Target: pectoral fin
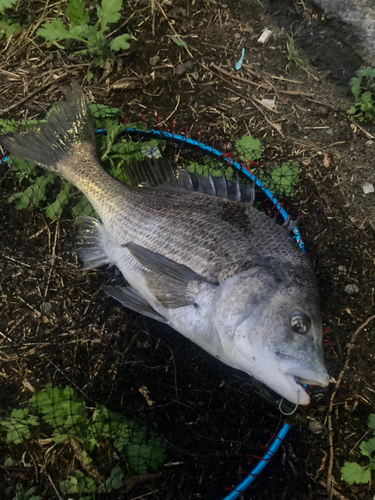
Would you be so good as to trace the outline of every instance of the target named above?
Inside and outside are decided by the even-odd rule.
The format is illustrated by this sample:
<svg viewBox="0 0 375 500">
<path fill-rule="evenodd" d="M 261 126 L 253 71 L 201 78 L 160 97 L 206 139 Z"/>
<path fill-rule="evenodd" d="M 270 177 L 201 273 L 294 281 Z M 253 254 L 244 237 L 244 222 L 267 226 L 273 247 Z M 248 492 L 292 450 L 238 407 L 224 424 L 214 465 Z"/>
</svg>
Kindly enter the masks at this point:
<svg viewBox="0 0 375 500">
<path fill-rule="evenodd" d="M 144 269 L 147 285 L 151 292 L 162 306 L 172 309 L 189 305 L 194 304 L 196 296 L 199 291 L 204 284 L 218 285 L 217 281 L 212 279 L 203 277 L 188 267 L 147 249 L 132 243 L 122 245 L 127 248 Z"/>
<path fill-rule="evenodd" d="M 145 316 L 146 316 L 161 322 L 168 323 L 168 320 L 163 316 L 157 312 L 139 295 L 130 287 L 115 287 L 103 285 L 102 288 L 106 293 L 118 301 L 126 307 Z"/>
</svg>

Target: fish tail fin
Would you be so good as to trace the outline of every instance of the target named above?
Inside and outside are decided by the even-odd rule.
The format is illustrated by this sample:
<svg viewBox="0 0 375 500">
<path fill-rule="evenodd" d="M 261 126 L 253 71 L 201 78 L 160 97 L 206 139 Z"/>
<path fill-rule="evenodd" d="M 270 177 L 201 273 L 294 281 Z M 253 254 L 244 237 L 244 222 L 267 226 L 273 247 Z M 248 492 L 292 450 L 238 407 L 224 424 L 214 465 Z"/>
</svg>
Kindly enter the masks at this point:
<svg viewBox="0 0 375 500">
<path fill-rule="evenodd" d="M 30 130 L 5 135 L 0 137 L 0 141 L 8 152 L 25 160 L 42 166 L 48 170 L 68 177 L 64 171 L 65 158 L 66 159 L 76 154 L 78 160 L 84 155 L 91 154 L 96 157 L 95 132 L 93 121 L 88 109 L 85 95 L 77 82 L 73 82 L 72 87 L 66 92 L 65 99 L 58 102 L 56 108 L 52 110 L 47 123 L 43 123 Z"/>
</svg>

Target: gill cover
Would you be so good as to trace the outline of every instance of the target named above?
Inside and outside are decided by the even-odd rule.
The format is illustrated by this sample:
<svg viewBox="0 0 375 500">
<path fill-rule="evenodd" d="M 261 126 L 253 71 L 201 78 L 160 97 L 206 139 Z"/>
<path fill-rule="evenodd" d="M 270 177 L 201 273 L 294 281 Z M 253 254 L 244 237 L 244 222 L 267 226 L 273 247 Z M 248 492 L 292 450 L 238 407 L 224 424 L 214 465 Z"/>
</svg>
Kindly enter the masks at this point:
<svg viewBox="0 0 375 500">
<path fill-rule="evenodd" d="M 262 257 L 258 256 L 252 260 L 253 267 L 228 279 L 222 286 L 222 289 L 216 303 L 216 324 L 218 332 L 222 332 L 223 336 L 222 341 L 228 340 L 233 337 L 237 327 L 249 318 L 253 318 L 254 324 L 257 322 L 263 310 L 281 287 L 287 287 L 291 280 L 288 270 L 289 266 L 283 263 L 275 261 L 275 259 Z"/>
</svg>

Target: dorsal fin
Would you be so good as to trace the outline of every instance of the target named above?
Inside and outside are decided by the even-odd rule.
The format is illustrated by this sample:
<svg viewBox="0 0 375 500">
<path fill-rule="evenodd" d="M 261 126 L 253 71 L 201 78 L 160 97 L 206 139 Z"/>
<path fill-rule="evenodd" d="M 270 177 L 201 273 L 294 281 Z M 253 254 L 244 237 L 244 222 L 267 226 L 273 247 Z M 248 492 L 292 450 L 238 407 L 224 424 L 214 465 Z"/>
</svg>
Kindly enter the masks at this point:
<svg viewBox="0 0 375 500">
<path fill-rule="evenodd" d="M 254 203 L 255 196 L 254 183 L 249 186 L 244 184 L 240 184 L 238 174 L 236 182 L 228 181 L 223 174 L 223 177 L 202 176 L 196 173 L 191 173 L 185 169 L 179 169 L 175 170 L 167 159 L 159 158 L 150 159 L 149 157 L 142 161 L 133 161 L 127 166 L 125 166 L 125 172 L 132 186 L 141 186 L 169 190 L 176 190 L 187 189 L 234 200 L 240 201 L 252 206 Z"/>
</svg>

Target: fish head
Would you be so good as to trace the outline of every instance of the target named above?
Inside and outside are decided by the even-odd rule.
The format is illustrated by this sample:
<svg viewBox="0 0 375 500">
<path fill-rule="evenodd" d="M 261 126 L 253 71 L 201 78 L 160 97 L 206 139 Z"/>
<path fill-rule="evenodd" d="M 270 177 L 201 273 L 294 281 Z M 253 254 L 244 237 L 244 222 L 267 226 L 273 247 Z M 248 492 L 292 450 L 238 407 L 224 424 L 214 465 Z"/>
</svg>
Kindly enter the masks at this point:
<svg viewBox="0 0 375 500">
<path fill-rule="evenodd" d="M 302 384 L 328 386 L 329 376 L 324 364 L 322 345 L 322 324 L 317 287 L 313 273 L 308 264 L 304 272 L 304 278 L 293 270 L 289 273 L 285 266 L 255 266 L 230 278 L 223 284 L 214 309 L 216 329 L 224 351 L 232 366 L 249 374 L 292 403 L 304 405 L 309 404 L 310 398 Z"/>
</svg>

